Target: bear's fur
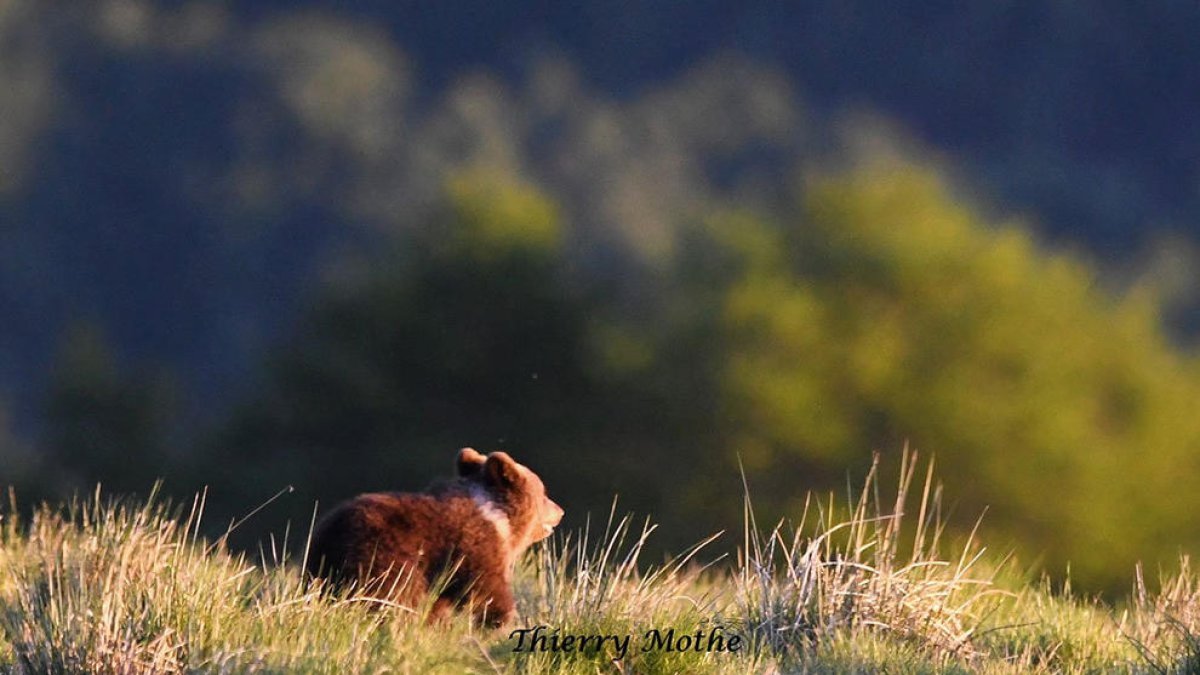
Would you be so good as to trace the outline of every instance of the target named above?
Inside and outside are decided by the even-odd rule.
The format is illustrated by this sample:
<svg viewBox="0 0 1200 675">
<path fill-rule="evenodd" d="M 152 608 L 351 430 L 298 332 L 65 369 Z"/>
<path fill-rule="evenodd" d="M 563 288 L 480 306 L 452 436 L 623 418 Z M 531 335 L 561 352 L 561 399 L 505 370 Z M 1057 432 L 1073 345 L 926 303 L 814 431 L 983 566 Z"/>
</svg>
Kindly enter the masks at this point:
<svg viewBox="0 0 1200 675">
<path fill-rule="evenodd" d="M 515 617 L 511 570 L 521 553 L 534 543 L 547 537 L 560 521 L 564 510 L 548 498 L 540 477 L 502 451 L 485 456 L 466 447 L 457 454 L 457 478 L 435 486 L 425 493 L 374 493 L 361 495 L 337 507 L 316 525 L 307 558 L 307 572 L 339 586 L 349 582 L 369 596 L 414 608 L 429 591 L 442 585 L 429 617 L 433 621 L 464 605 L 471 607 L 475 618 L 484 625 L 499 626 Z"/>
</svg>

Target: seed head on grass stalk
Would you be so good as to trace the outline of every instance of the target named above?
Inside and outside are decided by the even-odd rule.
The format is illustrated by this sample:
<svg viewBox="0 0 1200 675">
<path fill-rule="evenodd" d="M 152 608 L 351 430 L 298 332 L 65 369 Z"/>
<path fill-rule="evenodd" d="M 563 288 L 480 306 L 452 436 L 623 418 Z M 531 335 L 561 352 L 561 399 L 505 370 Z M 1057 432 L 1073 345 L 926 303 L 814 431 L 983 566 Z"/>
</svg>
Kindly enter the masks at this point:
<svg viewBox="0 0 1200 675">
<path fill-rule="evenodd" d="M 929 463 L 909 553 L 902 556 L 901 541 L 905 523 L 905 507 L 917 467 L 916 454 L 907 450 L 902 455 L 897 496 L 889 512 L 885 510 L 878 479 L 880 459 L 877 453 L 858 498 L 841 521 L 832 495 L 826 505 L 808 495 L 799 524 L 786 537 L 782 520 L 766 534 L 759 527 L 752 508 L 749 487 L 745 483 L 744 520 L 746 531 L 740 561 L 738 602 L 754 644 L 796 661 L 804 658 L 819 642 L 872 630 L 887 633 L 916 644 L 940 658 L 971 658 L 976 653 L 970 640 L 979 623 L 975 606 L 995 593 L 990 575 L 976 578 L 973 572 L 986 549 L 977 545 L 974 529 L 955 560 L 941 558 L 943 524 L 940 515 L 941 490 L 933 485 L 933 464 Z"/>
<path fill-rule="evenodd" d="M 1143 566 L 1139 563 L 1135 570 L 1133 611 L 1126 613 L 1121 622 L 1122 633 L 1153 672 L 1169 673 L 1180 672 L 1190 673 L 1200 671 L 1200 582 L 1191 568 L 1190 556 L 1182 555 L 1180 559 L 1178 572 L 1171 575 L 1163 573 L 1160 591 L 1153 595 L 1148 591 Z"/>
</svg>

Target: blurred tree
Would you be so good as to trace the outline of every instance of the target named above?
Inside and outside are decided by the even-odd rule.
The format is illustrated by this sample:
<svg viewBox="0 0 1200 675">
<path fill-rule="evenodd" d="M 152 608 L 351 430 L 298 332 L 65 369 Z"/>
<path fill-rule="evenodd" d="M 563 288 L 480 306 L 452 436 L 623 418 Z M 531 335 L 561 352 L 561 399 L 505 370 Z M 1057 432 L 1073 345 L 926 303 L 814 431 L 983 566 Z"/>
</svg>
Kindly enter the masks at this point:
<svg viewBox="0 0 1200 675">
<path fill-rule="evenodd" d="M 308 496 L 330 500 L 368 489 L 416 489 L 447 471 L 449 454 L 460 444 L 509 449 L 542 472 L 574 517 L 601 511 L 619 493 L 624 508 L 651 513 L 664 525 L 659 543 L 676 549 L 716 530 L 740 527 L 741 463 L 763 518 L 798 514 L 807 490 L 834 488 L 867 468 L 872 450 L 896 451 L 907 441 L 935 455 L 965 527 L 988 506 L 990 531 L 1047 557 L 1056 572 L 1070 561 L 1077 582 L 1094 589 L 1122 584 L 1137 559 L 1165 561 L 1194 526 L 1200 420 L 1189 412 L 1200 391 L 1197 363 L 1172 348 L 1162 336 L 1154 292 L 1141 288 L 1114 300 L 1079 258 L 1042 252 L 1018 224 L 989 224 L 957 199 L 935 170 L 898 159 L 875 158 L 843 172 L 815 173 L 801 187 L 797 211 L 780 223 L 739 211 L 716 215 L 689 230 L 653 296 L 645 298 L 581 287 L 567 268 L 563 228 L 556 207 L 532 186 L 484 169 L 462 173 L 448 183 L 440 215 L 375 270 L 331 291 L 314 309 L 295 343 L 273 361 L 265 388 L 222 433 L 205 477 L 220 490 L 235 489 L 243 512 L 288 482 L 301 487 L 301 499 L 276 512 L 306 523 Z"/>
<path fill-rule="evenodd" d="M 1010 223 L 992 227 L 958 202 L 934 170 L 894 160 L 877 160 L 845 173 L 817 174 L 803 186 L 802 217 L 782 228 L 748 217 L 715 218 L 708 229 L 711 278 L 726 280 L 719 304 L 725 344 L 722 392 L 726 445 L 721 466 L 733 473 L 739 455 L 764 508 L 773 513 L 797 513 L 810 480 L 832 485 L 845 467 L 866 467 L 872 449 L 896 450 L 907 440 L 936 455 L 952 495 L 969 521 L 990 505 L 989 527 L 1046 554 L 1055 571 L 1070 561 L 1076 580 L 1094 587 L 1123 583 L 1137 559 L 1167 560 L 1197 523 L 1192 495 L 1200 467 L 1200 421 L 1190 411 L 1200 396 L 1200 368 L 1168 345 L 1160 327 L 1155 297 L 1144 289 L 1115 300 L 1100 288 L 1090 268 L 1074 257 L 1041 253 L 1024 230 Z"/>
<path fill-rule="evenodd" d="M 206 473 L 220 490 L 235 485 L 243 497 L 269 495 L 275 488 L 262 486 L 265 476 L 281 486 L 290 482 L 301 488 L 299 502 L 311 505 L 310 495 L 331 500 L 369 489 L 421 489 L 431 477 L 447 475 L 455 449 L 473 443 L 483 450 L 513 448 L 517 456 L 565 459 L 572 449 L 557 444 L 587 399 L 582 361 L 585 318 L 580 294 L 569 286 L 559 267 L 563 233 L 556 207 L 535 189 L 504 176 L 479 170 L 449 181 L 441 214 L 406 247 L 387 255 L 376 271 L 331 291 L 308 317 L 297 340 L 270 365 L 263 394 L 244 407 L 216 442 L 221 465 Z"/>
<path fill-rule="evenodd" d="M 46 425 L 39 452 L 43 483 L 61 495 L 73 489 L 88 489 L 99 481 L 108 492 L 144 492 L 167 473 L 170 457 L 167 452 L 172 391 L 168 381 L 163 375 L 122 372 L 102 332 L 94 323 L 78 323 L 67 331 L 55 369 L 46 402 Z"/>
</svg>

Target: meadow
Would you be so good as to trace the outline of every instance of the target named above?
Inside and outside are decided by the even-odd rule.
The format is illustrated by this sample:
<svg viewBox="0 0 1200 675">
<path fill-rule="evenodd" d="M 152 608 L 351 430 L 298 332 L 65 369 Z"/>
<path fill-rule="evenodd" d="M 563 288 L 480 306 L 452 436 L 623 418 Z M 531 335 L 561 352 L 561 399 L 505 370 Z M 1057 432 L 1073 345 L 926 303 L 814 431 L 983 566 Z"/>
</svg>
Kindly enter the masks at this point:
<svg viewBox="0 0 1200 675">
<path fill-rule="evenodd" d="M 648 561 L 643 551 L 657 529 L 648 521 L 618 516 L 617 506 L 581 531 L 559 533 L 524 556 L 515 577 L 520 620 L 498 630 L 480 629 L 461 616 L 438 626 L 417 620 L 422 608 L 398 607 L 348 592 L 332 595 L 303 579 L 299 571 L 309 524 L 266 539 L 255 554 L 230 552 L 223 538 L 201 537 L 205 495 L 175 505 L 156 495 L 140 501 L 95 495 L 60 505 L 44 505 L 25 518 L 12 498 L 0 521 L 0 671 L 15 673 L 471 673 L 974 672 L 984 673 L 1193 672 L 1200 667 L 1200 583 L 1184 558 L 1178 570 L 1158 577 L 1131 569 L 1129 597 L 1111 602 L 1082 596 L 1012 563 L 1010 552 L 991 550 L 974 535 L 950 541 L 941 526 L 940 492 L 931 465 L 919 465 L 910 454 L 895 481 L 872 470 L 854 497 L 811 496 L 797 522 L 759 524 L 747 496 L 744 532 L 715 535 L 670 560 Z"/>
</svg>

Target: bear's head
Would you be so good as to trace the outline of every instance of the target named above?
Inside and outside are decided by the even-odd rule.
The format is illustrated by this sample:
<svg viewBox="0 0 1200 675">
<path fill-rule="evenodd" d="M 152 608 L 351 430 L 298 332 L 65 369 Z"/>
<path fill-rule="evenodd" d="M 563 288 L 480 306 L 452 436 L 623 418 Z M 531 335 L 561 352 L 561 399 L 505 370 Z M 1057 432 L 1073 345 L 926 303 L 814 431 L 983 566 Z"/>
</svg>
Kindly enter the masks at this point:
<svg viewBox="0 0 1200 675">
<path fill-rule="evenodd" d="M 532 544 L 549 536 L 562 519 L 564 510 L 547 496 L 545 487 L 540 477 L 528 468 L 512 459 L 507 453 L 499 451 L 484 455 L 471 448 L 463 448 L 459 453 L 457 463 L 458 475 L 471 484 L 484 488 L 487 504 L 480 504 L 483 509 L 489 504 L 500 510 L 507 521 L 510 549 L 517 554 Z"/>
</svg>

